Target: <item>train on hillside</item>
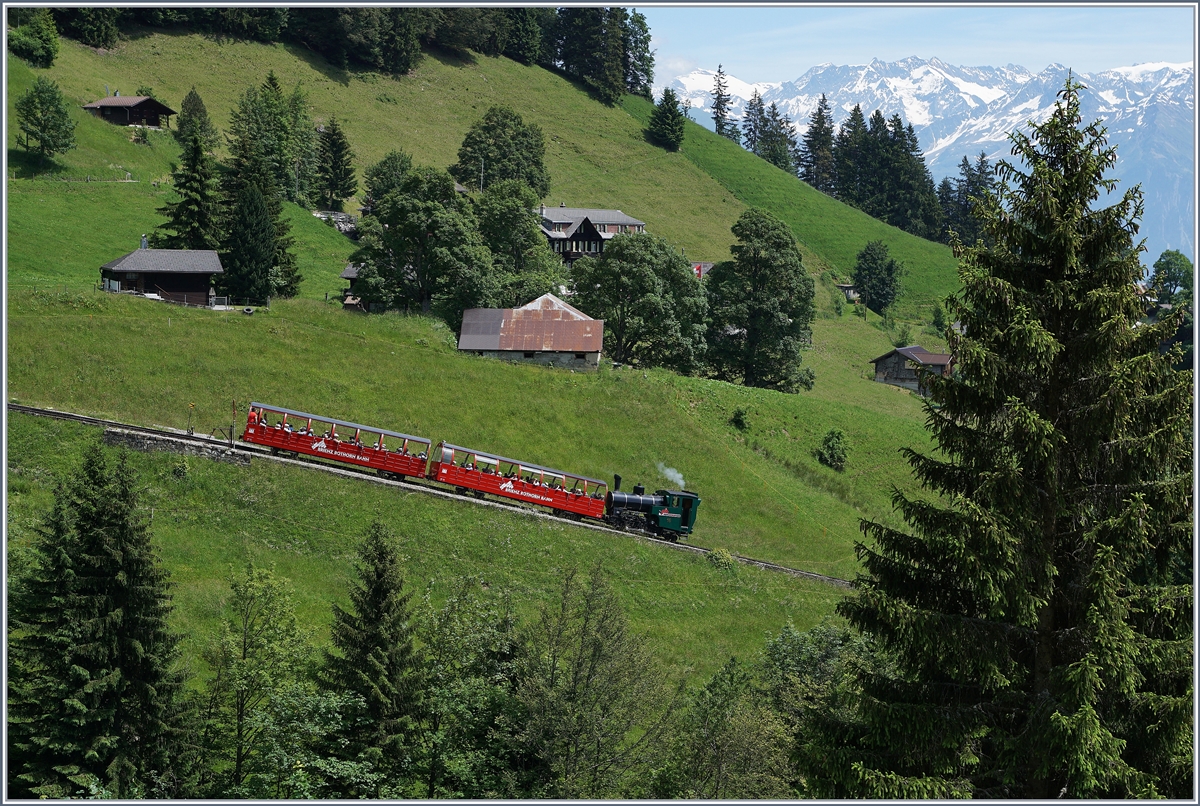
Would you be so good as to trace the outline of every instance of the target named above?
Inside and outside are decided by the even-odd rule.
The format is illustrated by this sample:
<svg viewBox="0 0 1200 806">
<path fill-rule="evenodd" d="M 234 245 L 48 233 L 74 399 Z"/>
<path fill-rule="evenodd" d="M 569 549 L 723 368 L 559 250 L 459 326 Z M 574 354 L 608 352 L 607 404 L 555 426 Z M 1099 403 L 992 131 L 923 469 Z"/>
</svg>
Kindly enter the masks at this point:
<svg viewBox="0 0 1200 806">
<path fill-rule="evenodd" d="M 372 470 L 391 479 L 420 478 L 481 499 L 490 495 L 550 509 L 554 514 L 577 520 L 595 520 L 621 529 L 642 531 L 673 542 L 692 533 L 701 499 L 694 491 L 660 489 L 649 495 L 639 483 L 630 494 L 620 491 L 621 476 L 615 476 L 612 490 L 604 481 L 445 442 L 435 444 L 427 438 L 255 402 L 251 404 L 242 441 L 271 449 L 275 453 L 291 453 Z"/>
</svg>

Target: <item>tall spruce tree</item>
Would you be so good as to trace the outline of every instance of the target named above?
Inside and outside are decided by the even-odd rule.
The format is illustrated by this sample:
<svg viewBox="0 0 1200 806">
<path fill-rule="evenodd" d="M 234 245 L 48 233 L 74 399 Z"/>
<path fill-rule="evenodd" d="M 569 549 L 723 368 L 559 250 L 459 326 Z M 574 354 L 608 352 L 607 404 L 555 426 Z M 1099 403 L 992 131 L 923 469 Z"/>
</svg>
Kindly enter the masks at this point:
<svg viewBox="0 0 1200 806">
<path fill-rule="evenodd" d="M 814 288 L 813 279 L 802 268 L 801 257 L 790 229 L 767 211 L 751 208 L 742 214 L 731 230 L 739 242 L 730 247 L 734 260 L 716 264 L 706 278 L 710 317 L 707 354 L 717 377 L 751 386 L 790 392 L 813 387 L 813 370 L 801 367 L 801 349 L 811 344 Z"/>
<path fill-rule="evenodd" d="M 838 199 L 853 206 L 859 206 L 865 194 L 865 183 L 863 175 L 866 169 L 867 143 L 867 125 L 860 106 L 856 104 L 847 119 L 842 123 L 834 144 L 834 161 L 836 194 Z"/>
<path fill-rule="evenodd" d="M 1134 282 L 1142 275 L 1135 238 L 1143 203 L 1136 186 L 1109 207 L 1096 204 L 1116 183 L 1105 175 L 1117 159 L 1101 127 L 1080 122 L 1080 85 L 1069 77 L 1048 120 L 1012 137 L 1017 164 L 999 163 L 1000 184 L 978 209 L 993 246 L 957 244 L 962 288 L 950 310 L 964 330 L 948 334 L 958 370 L 950 377 L 930 377 L 926 418 L 940 451 L 935 456 L 907 451 L 915 475 L 936 497 L 893 496 L 911 532 L 872 522 L 862 524 L 874 544 L 857 548 L 865 567 L 857 593 L 837 608 L 852 624 L 876 637 L 895 659 L 895 672 L 859 676 L 857 708 L 826 712 L 824 730 L 810 732 L 801 747 L 802 772 L 823 797 L 1107 798 L 1193 795 L 1192 372 L 1175 372 L 1159 345 L 1175 331 L 1175 319 L 1144 325 Z"/>
<path fill-rule="evenodd" d="M 206 250 L 218 249 L 220 241 L 220 192 L 216 182 L 213 158 L 206 151 L 200 136 L 195 131 L 186 142 L 180 165 L 173 175 L 173 188 L 180 198 L 157 210 L 168 219 L 156 228 L 151 240 L 155 248 Z"/>
<path fill-rule="evenodd" d="M 820 98 L 811 118 L 809 128 L 802 138 L 801 157 L 799 161 L 799 174 L 802 179 L 817 190 L 832 195 L 835 189 L 834 131 L 830 108 L 824 92 Z"/>
<path fill-rule="evenodd" d="M 765 130 L 765 119 L 766 113 L 764 104 L 760 94 L 756 89 L 747 105 L 742 122 L 742 145 L 751 152 L 758 154 L 760 146 L 759 142 Z"/>
<path fill-rule="evenodd" d="M 757 140 L 754 152 L 768 162 L 790 174 L 796 174 L 795 157 L 797 153 L 797 146 L 794 128 L 789 117 L 779 111 L 777 104 L 773 102 L 766 110 L 762 119 L 762 128 Z"/>
<path fill-rule="evenodd" d="M 684 122 L 685 118 L 673 89 L 669 87 L 663 89 L 662 94 L 651 115 L 647 132 L 651 140 L 670 151 L 677 151 L 683 141 L 684 135 Z"/>
<path fill-rule="evenodd" d="M 741 143 L 741 135 L 738 125 L 729 120 L 729 106 L 731 99 L 727 86 L 726 75 L 723 71 L 723 67 L 719 64 L 717 73 L 714 78 L 714 87 L 711 93 L 712 97 L 711 112 L 716 133 L 737 143 Z"/>
<path fill-rule="evenodd" d="M 651 33 L 645 17 L 635 9 L 630 12 L 625 27 L 625 83 L 627 92 L 651 100 L 655 61 L 654 52 L 651 48 Z"/>
<path fill-rule="evenodd" d="M 269 295 L 288 297 L 296 295 L 302 277 L 299 273 L 290 223 L 283 213 L 283 203 L 275 184 L 274 174 L 270 168 L 270 156 L 262 150 L 260 142 L 250 137 L 239 137 L 230 141 L 230 168 L 221 179 L 226 237 L 230 235 L 231 221 L 239 196 L 244 189 L 252 185 L 256 187 L 263 197 L 271 223 L 272 260 L 269 277 Z"/>
<path fill-rule="evenodd" d="M 881 316 L 892 304 L 901 292 L 901 281 L 904 271 L 900 263 L 890 256 L 887 244 L 880 240 L 875 240 L 867 243 L 857 255 L 852 277 L 853 282 L 860 295 L 862 303 L 868 308 Z"/>
<path fill-rule="evenodd" d="M 221 262 L 224 270 L 219 281 L 223 290 L 236 300 L 246 299 L 255 304 L 262 304 L 271 296 L 273 291 L 271 279 L 275 256 L 274 229 L 267 204 L 257 185 L 248 183 L 241 188 L 228 218 L 226 236 L 221 249 Z"/>
<path fill-rule="evenodd" d="M 209 118 L 205 104 L 193 85 L 182 102 L 173 135 L 180 144 L 186 146 L 193 134 L 199 136 L 205 150 L 211 152 L 215 150 L 219 142 L 218 132 Z"/>
<path fill-rule="evenodd" d="M 334 605 L 330 640 L 336 652 L 326 651 L 321 683 L 334 693 L 360 696 L 364 708 L 359 720 L 348 722 L 341 736 L 339 755 L 350 760 L 363 759 L 392 780 L 405 774 L 406 750 L 414 740 L 422 705 L 422 662 L 414 646 L 409 593 L 405 591 L 401 562 L 394 545 L 394 537 L 383 522 L 374 521 L 358 550 L 354 581 L 350 588 L 350 610 Z M 380 796 L 377 791 L 355 793 L 361 796 Z"/>
<path fill-rule="evenodd" d="M 123 453 L 112 465 L 98 444 L 87 448 L 80 468 L 56 488 L 54 506 L 37 534 L 33 572 L 13 585 L 8 704 L 8 796 L 63 798 L 106 792 L 117 798 L 180 796 L 178 776 L 183 772 L 182 677 L 173 669 L 180 637 L 169 631 L 169 580 L 152 545 L 149 525 L 140 505 L 137 478 Z"/>
<path fill-rule="evenodd" d="M 319 143 L 319 163 L 317 169 L 317 185 L 322 201 L 328 210 L 341 211 L 343 200 L 352 196 L 358 188 L 354 170 L 352 163 L 354 156 L 344 132 L 334 117 L 321 133 Z"/>
</svg>

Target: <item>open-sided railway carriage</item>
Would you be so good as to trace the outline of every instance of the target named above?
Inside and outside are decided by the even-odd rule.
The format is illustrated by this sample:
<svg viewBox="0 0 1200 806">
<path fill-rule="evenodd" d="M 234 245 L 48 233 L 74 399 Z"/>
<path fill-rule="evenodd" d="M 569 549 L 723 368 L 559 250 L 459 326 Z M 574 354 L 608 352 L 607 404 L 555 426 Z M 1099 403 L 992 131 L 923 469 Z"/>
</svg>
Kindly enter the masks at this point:
<svg viewBox="0 0 1200 806">
<path fill-rule="evenodd" d="M 692 532 L 700 499 L 694 492 L 661 490 L 649 496 L 639 484 L 631 494 L 620 492 L 620 476 L 616 476 L 612 493 L 605 482 L 440 441 L 432 451 L 430 439 L 255 402 L 251 404 L 242 441 L 270 448 L 274 452 L 289 452 L 369 468 L 392 478 L 415 477 L 451 486 L 459 493 L 473 492 L 477 498 L 491 495 L 546 507 L 563 516 L 596 519 L 624 529 L 640 529 L 673 541 Z"/>
<path fill-rule="evenodd" d="M 461 491 L 472 490 L 479 497 L 488 494 L 536 504 L 574 515 L 602 519 L 604 515 L 607 484 L 602 481 L 442 442 L 433 451 L 428 473 L 429 479 L 454 486 Z"/>
<path fill-rule="evenodd" d="M 369 468 L 398 477 L 422 477 L 426 475 L 427 458 L 431 440 L 416 436 L 263 404 L 252 403 L 242 441 L 264 446 L 277 451 L 285 451 L 338 461 Z"/>
</svg>

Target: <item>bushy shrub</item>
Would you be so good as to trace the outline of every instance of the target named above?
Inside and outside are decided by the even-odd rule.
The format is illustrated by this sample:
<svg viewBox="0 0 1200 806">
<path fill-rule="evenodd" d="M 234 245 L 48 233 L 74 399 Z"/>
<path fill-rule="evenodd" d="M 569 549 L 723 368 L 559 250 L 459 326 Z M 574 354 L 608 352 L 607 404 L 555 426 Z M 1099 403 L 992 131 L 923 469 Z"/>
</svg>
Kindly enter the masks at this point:
<svg viewBox="0 0 1200 806">
<path fill-rule="evenodd" d="M 737 561 L 731 553 L 727 549 L 718 547 L 709 552 L 707 556 L 708 562 L 721 571 L 734 572 L 737 570 Z"/>
<path fill-rule="evenodd" d="M 816 452 L 816 456 L 821 463 L 839 472 L 844 470 L 850 445 L 844 433 L 839 429 L 834 428 L 829 430 L 825 435 L 821 445 Z"/>
</svg>

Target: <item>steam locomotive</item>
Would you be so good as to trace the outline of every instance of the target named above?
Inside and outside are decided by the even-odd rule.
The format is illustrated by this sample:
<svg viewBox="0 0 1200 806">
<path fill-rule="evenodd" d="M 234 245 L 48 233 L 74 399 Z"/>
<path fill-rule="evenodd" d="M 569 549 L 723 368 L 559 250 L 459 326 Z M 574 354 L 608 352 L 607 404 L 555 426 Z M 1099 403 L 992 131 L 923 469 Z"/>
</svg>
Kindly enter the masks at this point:
<svg viewBox="0 0 1200 806">
<path fill-rule="evenodd" d="M 483 500 L 488 494 L 548 508 L 564 518 L 597 520 L 622 529 L 639 530 L 672 541 L 692 533 L 701 498 L 692 491 L 660 489 L 648 496 L 640 483 L 629 493 L 620 492 L 621 477 L 616 474 L 611 492 L 603 481 L 445 442 L 435 445 L 426 438 L 255 402 L 251 404 L 242 441 L 271 449 L 375 470 L 379 475 L 395 479 L 422 478 Z"/>
</svg>

